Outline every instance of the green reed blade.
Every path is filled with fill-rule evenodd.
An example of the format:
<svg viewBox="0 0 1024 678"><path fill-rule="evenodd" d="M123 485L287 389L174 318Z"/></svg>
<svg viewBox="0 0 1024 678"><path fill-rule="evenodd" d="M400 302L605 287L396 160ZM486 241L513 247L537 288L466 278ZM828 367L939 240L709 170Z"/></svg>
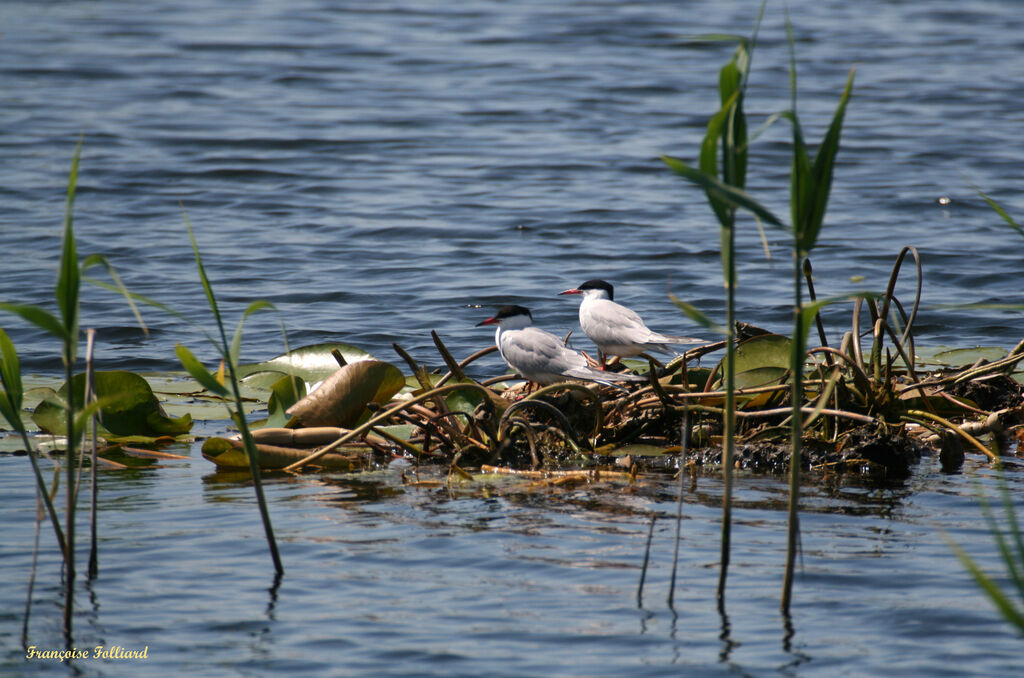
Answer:
<svg viewBox="0 0 1024 678"><path fill-rule="evenodd" d="M963 565L971 574L979 586L985 592L1001 614L1009 621L1024 632L1024 613L1018 610L1011 599L999 586L995 581L985 574L969 555L957 544L950 540L950 545Z"/></svg>
<svg viewBox="0 0 1024 678"><path fill-rule="evenodd" d="M708 195L734 206L742 208L756 215L761 219L766 222L779 227L785 226L773 213L742 190L726 184L720 180L701 171L690 167L683 161L677 158L663 155L661 159L675 172L704 188Z"/></svg>
<svg viewBox="0 0 1024 678"><path fill-rule="evenodd" d="M818 150L811 169L812 182L809 203L802 210L804 218L800 246L803 251L808 252L814 247L823 224L831 187L836 156L838 152L845 110L851 94L854 80L855 70L851 69L838 106L828 130Z"/></svg>
<svg viewBox="0 0 1024 678"><path fill-rule="evenodd" d="M114 282L114 284L109 288L120 293L128 303L134 316L142 329L144 334L149 335L148 329L134 301L133 296L126 288L116 271L114 267L105 256L97 254L91 254L82 263L80 267L81 279L91 282L91 279L85 277L85 272L90 268L97 265L103 267Z"/></svg>
<svg viewBox="0 0 1024 678"><path fill-rule="evenodd" d="M24 392L20 369L20 361L13 343L4 330L0 327L0 382L2 382L3 392L8 410L3 411L4 416L16 430L21 431L21 410Z"/></svg>
<svg viewBox="0 0 1024 678"><path fill-rule="evenodd" d="M212 393L225 398L230 397L230 393L228 389L216 379L194 355L188 348L181 344L176 344L175 352L182 365L197 382Z"/></svg>
<svg viewBox="0 0 1024 678"><path fill-rule="evenodd" d="M974 187L976 191L997 214L1010 226L1024 237L1024 228L1013 219L1004 208L996 202L989 196L976 187Z"/></svg>
<svg viewBox="0 0 1024 678"><path fill-rule="evenodd" d="M229 358L233 364L237 365L240 358L241 342L244 322L249 316L261 310L271 309L276 311L276 307L271 302L263 300L258 300L251 303L244 312L233 335L229 351Z"/></svg>
<svg viewBox="0 0 1024 678"><path fill-rule="evenodd" d="M250 468L256 499L276 574L280 577L284 572L263 490L258 450L253 439L245 416L241 394L238 383L236 355L240 352L241 322L229 347L223 320L218 308L211 284L205 270L193 228L185 212L184 216L200 279L218 330L220 342L213 342L226 362L231 391L219 383L184 346L178 345L176 352L179 358L193 376L204 386L225 397L233 397L236 409L237 422ZM253 302L243 316L269 306L269 302Z"/></svg>
<svg viewBox="0 0 1024 678"><path fill-rule="evenodd" d="M34 325L63 341L68 336L64 326L58 318L45 310L33 305L15 304L0 302L0 309L17 315Z"/></svg>
<svg viewBox="0 0 1024 678"><path fill-rule="evenodd" d="M724 336L729 333L727 328L715 322L690 303L681 300L672 294L668 294L670 298L679 309L692 320L704 327Z"/></svg>
<svg viewBox="0 0 1024 678"><path fill-rule="evenodd" d="M77 331L80 279L80 273L73 228L73 205L76 191L82 140L80 139L74 152L71 169L69 175L63 229L63 243L58 278L55 291L55 298L60 309L66 337L65 345L68 360L73 360L77 344Z"/></svg>

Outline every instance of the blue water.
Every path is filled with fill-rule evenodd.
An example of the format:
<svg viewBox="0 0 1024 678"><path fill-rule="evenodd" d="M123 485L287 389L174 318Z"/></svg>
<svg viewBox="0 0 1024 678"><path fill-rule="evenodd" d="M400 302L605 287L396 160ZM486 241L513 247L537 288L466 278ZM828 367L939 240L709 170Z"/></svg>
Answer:
<svg viewBox="0 0 1024 678"><path fill-rule="evenodd" d="M540 325L561 334L576 327L576 304L556 294L591 277L605 277L656 329L700 334L668 301L669 290L716 318L723 314L717 227L701 193L660 165L662 152L693 160L717 97L717 74L732 46L690 39L704 33L751 33L756 2L259 2L110 2L10 2L0 3L0 230L7 255L0 277L1 300L52 306L67 176L74 145L84 139L74 224L81 254L105 254L130 289L176 309L197 324L145 307L146 336L115 294L86 286L82 325L98 329L98 362L105 369L174 370L176 341L212 362L202 329L211 327L184 226L185 207L230 326L253 299L270 299L278 310L248 319L243 357L258 361L282 351L281 322L292 346L343 340L392 361L395 341L424 363L439 364L429 333L434 328L460 358L488 344L492 335L473 326L504 302L528 305ZM358 482L331 476L272 481L268 488L288 573L274 596L250 487L217 477L192 448L193 462L164 463L156 470L101 474L105 569L90 591L80 590L82 642L151 647L148 664L79 663L85 673L260 675L271 673L357 675L663 675L677 665L697 672L749 675L1006 674L1019 665L1020 643L971 584L940 535L943 528L994 569L994 549L978 518L972 475L992 481L977 459L962 476L941 476L930 459L905 486L874 490L811 490L791 638L777 613L784 521L778 480L745 477L726 620L714 608L719 483L707 478L686 499L682 577L674 617L664 603L672 527L659 521L644 607L636 608L635 591L648 514L674 511L674 485L655 479L637 489L513 496L402 489L396 471ZM799 69L799 110L809 140L820 140L851 66L857 69L825 231L812 257L820 296L883 287L903 245L919 248L926 278L918 346L1015 345L1024 334L1024 312L945 307L956 303L1020 303L1020 239L974 192L978 185L1024 222L1022 16L1017 2L850 2L790 0ZM0 600L5 669L29 671L18 655L34 504L24 457L0 457L8 581ZM789 323L787 233L768 228L769 260L755 224L747 220L739 233L739 319L784 333ZM783 5L770 2L759 36L747 106L752 129L789 104ZM748 188L777 214L787 219L789 127L776 122L753 144ZM59 597L52 534L42 533L44 554L31 637L39 646L60 646ZM57 374L59 350L50 339L8 315L0 323L15 340L27 373ZM850 308L836 306L826 316L833 343L850 327ZM495 357L475 364L478 377L502 369ZM898 290L908 304L914 285L909 265Z"/></svg>

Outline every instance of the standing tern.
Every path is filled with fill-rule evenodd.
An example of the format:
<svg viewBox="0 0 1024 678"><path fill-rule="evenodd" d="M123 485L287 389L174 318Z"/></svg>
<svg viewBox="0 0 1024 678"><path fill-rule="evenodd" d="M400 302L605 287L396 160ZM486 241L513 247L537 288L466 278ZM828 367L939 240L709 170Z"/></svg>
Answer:
<svg viewBox="0 0 1024 678"><path fill-rule="evenodd" d="M694 338L665 335L650 330L636 312L613 301L613 286L607 282L599 279L585 281L580 287L563 291L562 295L575 294L582 295L579 313L579 322L585 333L597 346L600 365L604 368L606 356L631 357L648 350L677 355L669 346L673 344L702 344L708 342Z"/></svg>
<svg viewBox="0 0 1024 678"><path fill-rule="evenodd" d="M515 305L500 307L495 316L481 322L477 326L496 325L495 342L504 361L525 379L545 385L556 383L570 379L588 380L608 385L613 381L629 381L636 382L647 381L646 377L630 374L599 371L589 367L586 358L579 353L566 347L562 340L556 336L532 325L532 315L526 307Z"/></svg>

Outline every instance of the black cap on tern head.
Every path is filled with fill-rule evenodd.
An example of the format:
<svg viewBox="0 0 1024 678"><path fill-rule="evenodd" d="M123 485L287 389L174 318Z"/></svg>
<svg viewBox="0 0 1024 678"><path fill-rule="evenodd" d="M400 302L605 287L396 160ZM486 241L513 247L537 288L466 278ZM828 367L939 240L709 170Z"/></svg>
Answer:
<svg viewBox="0 0 1024 678"><path fill-rule="evenodd" d="M609 300L613 299L613 286L608 282L598 279L592 279L583 283L577 288L570 289L560 293L560 295L574 294L584 294L586 291L595 289L604 291L607 295Z"/></svg>
<svg viewBox="0 0 1024 678"><path fill-rule="evenodd" d="M492 324L496 324L505 319L516 316L523 315L529 318L532 324L532 315L528 308L518 305L507 305L499 308L497 313L492 317L477 324L477 326Z"/></svg>
<svg viewBox="0 0 1024 678"><path fill-rule="evenodd" d="M604 290L608 295L608 299L613 299L613 286L609 283L600 279L591 279L580 285L578 289L582 290L599 289Z"/></svg>

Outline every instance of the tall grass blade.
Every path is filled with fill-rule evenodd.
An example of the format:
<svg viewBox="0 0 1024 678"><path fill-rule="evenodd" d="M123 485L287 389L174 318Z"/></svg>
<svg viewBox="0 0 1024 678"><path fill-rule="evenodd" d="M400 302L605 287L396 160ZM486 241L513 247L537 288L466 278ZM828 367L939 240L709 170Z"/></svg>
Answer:
<svg viewBox="0 0 1024 678"><path fill-rule="evenodd" d="M230 347L227 340L223 321L218 308L212 286L206 273L192 226L185 213L185 220L200 279L219 332L220 342L217 346L227 365L230 384L237 414L237 421L250 467L255 494L276 574L280 576L284 570L276 542L262 484L258 450L253 439L245 417L243 403L238 381L236 361L231 357L237 354L236 341L240 347L241 322ZM178 345L176 352L186 368L194 377L209 388L215 384L214 392L226 394L228 390L210 374L186 347ZM270 305L256 301L248 307L245 315Z"/></svg>
<svg viewBox="0 0 1024 678"><path fill-rule="evenodd" d="M1005 474L1000 464L999 482L1003 508L1006 514L1010 539L1016 548L1015 554L996 519L988 499L982 496L982 508L990 532L994 537L998 550L1007 570L1008 575L1012 583L1018 590L1024 603L1024 540L1017 519L1010 492L1006 485Z"/></svg>
<svg viewBox="0 0 1024 678"><path fill-rule="evenodd" d="M193 229L187 214L182 206L183 214L194 255L200 280L202 286L212 313L221 332L222 345L226 347L227 341L223 329L223 324L212 288L211 284L205 270ZM224 357L228 357L228 351L224 349Z"/></svg>
<svg viewBox="0 0 1024 678"><path fill-rule="evenodd" d="M72 382L78 339L78 312L79 306L80 272L74 235L72 215L82 143L81 139L75 149L69 176L64 223L63 247L55 295L60 310L63 329L63 358L67 384ZM66 403L67 420L66 471L65 564L64 632L66 645L71 646L73 642L72 634L75 574L75 515L77 498L75 475L75 463L78 438L75 422L75 406L74 389L69 387Z"/></svg>
<svg viewBox="0 0 1024 678"><path fill-rule="evenodd" d="M80 139L74 152L68 183L63 230L63 244L55 295L56 300L61 313L62 325L70 341L65 343L68 358L73 360L77 344L77 332L80 280L80 271L73 229L73 205L76 192L82 142Z"/></svg>
<svg viewBox="0 0 1024 678"><path fill-rule="evenodd" d="M22 429L20 413L23 401L24 392L20 368L20 361L13 343L4 330L0 327L0 377L3 387L3 398L0 402L0 411L14 428L19 431Z"/></svg>
<svg viewBox="0 0 1024 678"><path fill-rule="evenodd" d="M133 295L129 292L116 271L115 267L103 255L93 254L86 257L81 266L82 280L93 282L84 275L87 270L97 265L103 267L114 282L110 288L120 293L128 303L137 322L144 333L148 336L148 329L134 301Z"/></svg>
<svg viewBox="0 0 1024 678"><path fill-rule="evenodd" d="M36 567L38 560L40 525L43 517L41 496L46 494L38 485L36 489L37 499L35 517L35 524L31 564L27 589L25 610L22 627L22 648L26 650L30 646L29 639L29 628L36 573Z"/></svg>
<svg viewBox="0 0 1024 678"><path fill-rule="evenodd" d="M90 477L90 551L87 575L89 580L95 579L98 573L98 549L97 516L98 489L97 485L98 447L96 418L98 414L94 413L89 419L91 456ZM95 329L86 329L86 381L85 398L87 403L95 403L96 399L93 356L95 336Z"/></svg>
<svg viewBox="0 0 1024 678"><path fill-rule="evenodd" d="M715 322L690 303L684 301L672 294L669 294L670 300L686 315L692 320L706 328L722 335L728 334L728 329L722 325Z"/></svg>
<svg viewBox="0 0 1024 678"><path fill-rule="evenodd" d="M734 455L735 415L735 309L736 267L734 245L734 227L736 208L743 208L762 220L777 225L782 224L770 211L744 192L747 163L747 126L742 104L749 75L752 52L766 3L762 2L752 38L749 42L741 38L733 56L719 72L720 109L711 119L701 146L698 169L692 168L680 159L663 155L662 160L676 173L703 188L720 224L721 255L726 296L726 351L724 375L725 393L723 424L724 433L722 462L723 484L723 502L720 575L717 595L720 608L724 609L724 595L729 562L731 531L732 460Z"/></svg>
<svg viewBox="0 0 1024 678"><path fill-rule="evenodd" d="M202 386L216 395L226 398L230 397L230 392L225 385L218 381L214 375L210 373L188 348L180 344L176 344L175 353L182 365L195 380Z"/></svg>
<svg viewBox="0 0 1024 678"><path fill-rule="evenodd" d="M229 358L235 365L239 364L240 358L242 334L245 320L251 315L261 310L271 309L276 310L272 303L264 300L258 300L251 303L244 312L233 335L232 340L230 345Z"/></svg>
<svg viewBox="0 0 1024 678"><path fill-rule="evenodd" d="M0 302L0 309L14 314L63 341L66 335L65 327L58 318L43 309L32 305L16 304Z"/></svg>
<svg viewBox="0 0 1024 678"><path fill-rule="evenodd" d="M977 188L975 189L986 202L999 216L1003 218L1006 223L1024 237L1024 228L1019 224L996 202L989 196Z"/></svg>
<svg viewBox="0 0 1024 678"><path fill-rule="evenodd" d="M790 610L795 563L799 537L799 500L801 464L803 383L802 382L806 341L810 323L802 308L802 257L794 253L794 327L791 342L790 368L791 372L791 400L793 411L791 423L790 491L787 521L787 555L784 573L783 590L780 605L783 614L788 615ZM794 237L794 249L798 251L798 246Z"/></svg>
<svg viewBox="0 0 1024 678"><path fill-rule="evenodd" d="M56 539L63 556L65 557L66 542L55 507L49 494L40 468L21 416L21 409L23 401L23 388L20 369L20 361L13 343L4 331L0 328L0 383L3 389L0 395L0 412L10 425L21 437L32 466L38 493L45 507L55 532Z"/></svg>
<svg viewBox="0 0 1024 678"><path fill-rule="evenodd" d="M804 262L817 241L823 225L831 187L835 158L838 152L845 109L852 90L854 73L851 69L836 112L814 159L810 157L797 113L797 74L793 31L787 10L786 24L790 53L790 87L791 109L783 115L792 123L791 206L793 245L794 325L790 357L792 418L791 423L790 499L788 512L787 552L781 604L782 614L789 615L796 556L799 539L799 496L801 471L803 375L807 337L811 322L820 307L817 301L805 307L802 300Z"/></svg>
<svg viewBox="0 0 1024 678"><path fill-rule="evenodd" d="M769 210L742 190L725 183L721 180L700 170L689 167L683 160L670 156L662 156L663 162L678 174L705 189L712 204L717 200L729 206L745 209L767 223L780 227L785 227L784 223Z"/></svg>
<svg viewBox="0 0 1024 678"><path fill-rule="evenodd" d="M984 496L980 497L984 517L1004 563L1012 586L1017 592L1018 602L992 578L986 574L960 546L947 536L948 543L966 569L970 572L978 585L986 594L1004 618L1024 633L1024 538L1016 514L1011 493L1006 483L1005 472L999 467L998 471L999 489L1007 523L1008 540L996 519L988 499Z"/></svg>

